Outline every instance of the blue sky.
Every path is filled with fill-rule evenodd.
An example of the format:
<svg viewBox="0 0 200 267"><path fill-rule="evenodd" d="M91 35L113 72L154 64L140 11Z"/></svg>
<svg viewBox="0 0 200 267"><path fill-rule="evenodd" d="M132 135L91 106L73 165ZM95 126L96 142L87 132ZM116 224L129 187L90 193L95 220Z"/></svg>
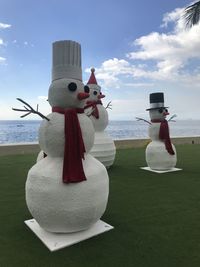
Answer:
<svg viewBox="0 0 200 267"><path fill-rule="evenodd" d="M21 114L12 111L11 108L22 106L17 102L16 97L20 97L32 105L39 104L40 111L45 114L50 113L50 108L47 101L45 101L51 81L52 42L67 39L78 41L82 48L82 59L83 79L86 83L90 75L90 68L95 67L97 80L106 96L104 103L112 101L113 108L109 113L109 118L117 120L123 119L132 120L137 116L148 118L148 114L145 110L149 105L149 93L160 91L165 92L165 104L170 107L169 111L178 115L177 119L200 119L200 48L200 26L198 25L189 30L185 30L183 22L179 19L185 6L189 5L191 1L179 0L171 0L165 1L155 0L151 1L145 0L91 1L87 0L83 1L51 0L47 1L1 0L0 5L0 91L1 95L0 102L0 119L18 119ZM26 119L38 119L38 116L31 116Z"/></svg>

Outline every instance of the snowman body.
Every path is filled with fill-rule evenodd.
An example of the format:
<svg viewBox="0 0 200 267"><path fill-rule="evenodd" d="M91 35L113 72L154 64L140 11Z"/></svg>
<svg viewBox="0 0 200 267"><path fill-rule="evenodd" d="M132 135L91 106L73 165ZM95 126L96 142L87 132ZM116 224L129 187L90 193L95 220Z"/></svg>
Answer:
<svg viewBox="0 0 200 267"><path fill-rule="evenodd" d="M102 105L101 100L104 96L101 92L101 88L97 83L94 73L95 70L92 67L91 71L91 75L89 80L87 84L90 89L90 95L88 103L92 103L94 104L89 107L85 108L85 113L88 115L92 122L95 130L94 144L90 152L90 154L100 161L102 163L108 168L113 164L115 157L116 152L116 148L113 140L112 139L105 130L108 124L108 113L106 108Z"/></svg>
<svg viewBox="0 0 200 267"><path fill-rule="evenodd" d="M114 159L115 159L116 149L114 142L112 139L105 130L108 124L108 114L107 110L102 106L104 105L97 104L97 108L99 113L99 119L95 118L94 116L90 116L92 122L95 130L95 133L94 144L90 152L91 156L92 155L101 162L108 168L113 165Z"/></svg>
<svg viewBox="0 0 200 267"><path fill-rule="evenodd" d="M156 170L168 170L173 168L176 166L177 158L176 154L176 150L173 144L172 145L173 149L175 153L174 155L169 154L167 150L166 149L164 141L159 139L159 134L161 122L160 124L159 122L153 123L153 121L149 127L149 136L152 140L148 145L146 149L146 160L147 164L151 169Z"/></svg>
<svg viewBox="0 0 200 267"><path fill-rule="evenodd" d="M94 129L91 120L83 113L77 114L79 124L85 149L84 157L82 160L82 165L86 180L80 182L68 183L63 183L64 150L67 140L65 129L71 125L65 125L65 115L55 112L48 115L49 121L43 119L39 131L39 142L41 149L47 156L38 161L29 171L26 183L26 202L30 212L42 228L49 232L62 233L66 233L75 232L88 229L92 225L98 221L105 211L107 203L109 191L109 183L108 176L105 166L88 153L93 145L94 139ZM84 87L80 79L59 78L53 80L49 90L49 102L52 107L59 107L65 109L72 109L83 108L84 104ZM63 49L61 46L66 46L69 51L68 44L61 42L69 42L70 49L75 43L71 41L60 41L58 45L58 50ZM67 74L73 76L75 72L69 72L67 68ZM70 53L63 52L66 56ZM62 74L59 69L58 75ZM63 57L58 57L63 61ZM71 50L76 51L76 49Z"/></svg>

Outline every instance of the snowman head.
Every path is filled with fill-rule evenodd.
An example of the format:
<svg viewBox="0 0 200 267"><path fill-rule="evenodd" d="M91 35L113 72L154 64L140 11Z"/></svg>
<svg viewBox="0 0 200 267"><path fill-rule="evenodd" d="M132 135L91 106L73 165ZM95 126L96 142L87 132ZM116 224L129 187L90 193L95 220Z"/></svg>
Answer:
<svg viewBox="0 0 200 267"><path fill-rule="evenodd" d="M90 95L88 99L88 101L93 101L98 102L96 101L100 100L106 96L104 95L103 95L101 91L101 87L97 85L92 84L88 84L89 89L90 91Z"/></svg>
<svg viewBox="0 0 200 267"><path fill-rule="evenodd" d="M52 74L52 82L49 89L48 101L52 107L69 108L83 108L85 104L85 99L89 97L89 87L84 85L82 82L81 54L81 48L80 44L74 41L68 40L60 40L62 41L57 41L53 43L53 51Z"/></svg>
<svg viewBox="0 0 200 267"><path fill-rule="evenodd" d="M161 120L161 121L165 119L167 115L169 115L168 109L163 107L164 108L152 109L150 110L149 113L151 120Z"/></svg>
<svg viewBox="0 0 200 267"><path fill-rule="evenodd" d="M63 79L60 79L54 80L50 86L49 90L48 99L49 103L52 107L71 108L83 108L85 105L86 100L89 96L89 88L86 84L86 87L81 81L73 79L61 78Z"/></svg>
<svg viewBox="0 0 200 267"><path fill-rule="evenodd" d="M90 96L88 100L89 101L93 101L98 102L96 101L100 100L106 96L101 93L101 88L97 83L96 79L95 74L94 75L95 69L93 68L91 68L91 75L89 79L87 84L90 90Z"/></svg>
<svg viewBox="0 0 200 267"><path fill-rule="evenodd" d="M167 107L164 106L164 94L161 92L157 92L159 93L154 93L150 94L150 108L148 109L151 120L163 120L165 119L167 115L169 115Z"/></svg>

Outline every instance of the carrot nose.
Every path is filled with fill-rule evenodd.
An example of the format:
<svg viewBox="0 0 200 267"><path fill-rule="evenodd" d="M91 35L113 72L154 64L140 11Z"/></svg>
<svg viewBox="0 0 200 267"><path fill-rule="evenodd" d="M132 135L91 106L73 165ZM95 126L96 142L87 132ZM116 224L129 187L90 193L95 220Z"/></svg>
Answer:
<svg viewBox="0 0 200 267"><path fill-rule="evenodd" d="M80 93L79 92L77 96L78 100L82 100L88 98L90 96L89 93L81 92Z"/></svg>
<svg viewBox="0 0 200 267"><path fill-rule="evenodd" d="M102 94L100 95L98 95L98 99L104 98L106 96Z"/></svg>
<svg viewBox="0 0 200 267"><path fill-rule="evenodd" d="M163 112L164 117L165 116L169 115L169 112Z"/></svg>

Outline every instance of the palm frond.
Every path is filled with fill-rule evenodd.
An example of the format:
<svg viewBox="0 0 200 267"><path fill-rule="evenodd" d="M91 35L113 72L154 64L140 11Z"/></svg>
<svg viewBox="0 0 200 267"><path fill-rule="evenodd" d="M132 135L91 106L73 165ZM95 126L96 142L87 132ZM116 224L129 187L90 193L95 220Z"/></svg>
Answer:
<svg viewBox="0 0 200 267"><path fill-rule="evenodd" d="M193 4L185 8L183 16L183 18L185 21L186 28L190 28L195 25L197 25L200 21L200 1L198 1Z"/></svg>

